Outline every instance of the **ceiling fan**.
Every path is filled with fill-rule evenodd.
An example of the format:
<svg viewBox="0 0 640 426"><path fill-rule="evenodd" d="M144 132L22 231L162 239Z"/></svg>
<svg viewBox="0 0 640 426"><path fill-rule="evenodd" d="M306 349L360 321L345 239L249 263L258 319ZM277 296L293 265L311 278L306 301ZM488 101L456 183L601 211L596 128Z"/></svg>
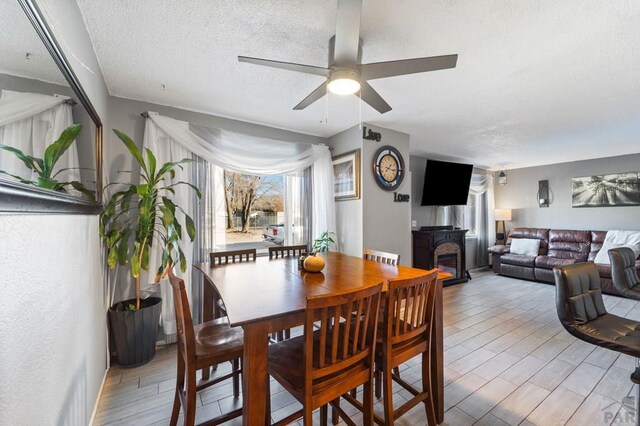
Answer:
<svg viewBox="0 0 640 426"><path fill-rule="evenodd" d="M361 99L382 114L392 110L391 106L368 84L368 80L453 68L456 66L458 54L363 64L361 62L362 44L359 36L362 5L362 0L338 0L336 30L335 34L329 41L329 59L327 68L301 64L242 56L238 56L238 61L327 77L325 81L292 109L301 110L323 97L326 93L327 89L336 94L343 95L356 94L359 90Z"/></svg>

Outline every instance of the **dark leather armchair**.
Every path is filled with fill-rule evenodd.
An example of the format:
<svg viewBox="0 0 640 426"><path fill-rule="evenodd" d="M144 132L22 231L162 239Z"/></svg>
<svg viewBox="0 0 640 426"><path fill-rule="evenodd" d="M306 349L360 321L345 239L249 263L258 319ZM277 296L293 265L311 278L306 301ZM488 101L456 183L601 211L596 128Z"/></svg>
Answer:
<svg viewBox="0 0 640 426"><path fill-rule="evenodd" d="M636 256L632 249L625 247L622 247L608 250L611 267L611 273L613 285L618 292L625 297L633 299L640 300L640 279L637 274L636 265Z"/></svg>
<svg viewBox="0 0 640 426"><path fill-rule="evenodd" d="M578 263L553 269L556 286L556 306L559 319L565 329L574 336L589 343L632 356L637 359L635 372L631 374L631 379L635 384L640 384L640 365L637 360L640 356L640 323L632 320L614 315L607 312L603 301L598 270L594 263ZM640 413L640 386L636 394L636 413Z"/></svg>

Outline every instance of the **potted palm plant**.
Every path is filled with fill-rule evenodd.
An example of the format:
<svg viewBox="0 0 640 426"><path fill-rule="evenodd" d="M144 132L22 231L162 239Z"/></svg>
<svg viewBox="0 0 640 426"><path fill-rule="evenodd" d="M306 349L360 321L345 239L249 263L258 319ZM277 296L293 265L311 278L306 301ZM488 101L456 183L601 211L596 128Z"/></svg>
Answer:
<svg viewBox="0 0 640 426"><path fill-rule="evenodd" d="M0 170L0 174L11 176L22 183L62 193L68 193L70 188L80 192L87 200L95 201L95 194L78 181L60 181L57 175L71 168L56 169L56 164L67 150L70 148L82 129L82 125L74 124L64 130L56 141L46 147L42 158L40 158L25 154L22 150L8 145L0 144L0 149L4 150L11 153L24 163L25 167L37 176L37 180L32 180Z"/></svg>
<svg viewBox="0 0 640 426"><path fill-rule="evenodd" d="M111 270L118 265L128 265L135 282L136 298L113 304L109 310L109 321L114 338L118 364L125 366L136 366L147 362L154 356L161 308L161 299L156 297L141 299L140 294L141 271L149 269L150 250L154 240L159 244L162 250L161 263L155 275L155 283L159 282L175 264L183 272L187 270L186 258L180 246L184 229L189 239L193 242L196 232L194 221L183 209L172 200L175 186L184 185L191 187L200 199L200 191L194 186L185 182L172 183L166 178L175 176L175 168L193 160L185 159L175 162L166 162L158 168L156 157L149 149L145 149L144 155L131 138L118 130L113 130L140 166L140 184L126 183L125 188L112 194L100 217L100 233L107 252L107 264ZM183 219L184 227L179 219L180 215Z"/></svg>

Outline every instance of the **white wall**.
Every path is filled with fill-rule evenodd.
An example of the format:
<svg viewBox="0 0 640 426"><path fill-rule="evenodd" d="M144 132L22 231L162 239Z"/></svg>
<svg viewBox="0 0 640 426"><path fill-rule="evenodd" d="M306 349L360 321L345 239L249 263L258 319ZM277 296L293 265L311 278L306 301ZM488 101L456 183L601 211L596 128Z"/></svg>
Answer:
<svg viewBox="0 0 640 426"><path fill-rule="evenodd" d="M629 155L518 169L507 170L507 185L496 185L496 208L512 208L512 221L507 223L508 229L520 226L563 229L607 230L612 229L640 230L640 206L624 207L608 207L572 208L571 191L571 178L614 173L640 171L640 154ZM539 208L537 202L538 180L549 180L552 202L548 208Z"/></svg>
<svg viewBox="0 0 640 426"><path fill-rule="evenodd" d="M2 296L0 300L0 418L1 425L22 425L53 424L86 425L90 418L106 366L105 317L102 300L102 273L97 230L98 216L45 215L0 216L0 263Z"/></svg>
<svg viewBox="0 0 640 426"><path fill-rule="evenodd" d="M1 215L0 220L0 285L2 292L0 302L0 425L15 425L56 424L85 425L89 422L106 368L106 316L103 304L103 275L101 267L97 216L55 215ZM81 15L75 2L63 0L40 0L39 4L104 124L108 124L108 93Z"/></svg>
<svg viewBox="0 0 640 426"><path fill-rule="evenodd" d="M362 184L361 186L361 198L356 200L336 201L336 221L339 250L347 254L355 256L361 256L363 251L363 211ZM332 150L331 154L333 157L357 149L361 149L362 144L361 131L357 125L331 137L328 143ZM361 151L361 168L360 172L362 177L363 164Z"/></svg>

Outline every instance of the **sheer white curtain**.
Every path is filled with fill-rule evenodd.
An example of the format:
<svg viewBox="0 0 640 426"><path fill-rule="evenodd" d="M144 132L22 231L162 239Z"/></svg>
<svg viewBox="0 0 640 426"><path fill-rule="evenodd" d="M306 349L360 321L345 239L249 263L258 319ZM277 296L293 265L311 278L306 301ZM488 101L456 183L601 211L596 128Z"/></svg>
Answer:
<svg viewBox="0 0 640 426"><path fill-rule="evenodd" d="M68 98L61 96L51 96L34 93L28 93L4 90L0 92L0 143L18 148L26 154L37 157L42 158L46 146L57 140L63 130L73 124L72 110L70 105L64 103ZM58 175L58 180L80 180L77 145L74 144L60 159L57 163L57 169L68 169ZM18 158L11 154L4 152L0 154L0 169L12 174L31 179L36 178L33 174L26 175L28 171L25 166Z"/></svg>
<svg viewBox="0 0 640 426"><path fill-rule="evenodd" d="M307 196L310 192L311 176L311 170L308 168L293 174L285 176L285 238L286 244L296 245L309 243L311 238L310 227L310 207Z"/></svg>
<svg viewBox="0 0 640 426"><path fill-rule="evenodd" d="M333 192L333 168L329 148L323 145L292 143L201 126L197 126L153 113L149 113L149 121L173 140L184 146L187 150L201 158L227 170L239 173L259 175L288 175L293 174L312 166L312 207L313 211L312 238L316 238L325 231L336 232L335 208Z"/></svg>
<svg viewBox="0 0 640 426"><path fill-rule="evenodd" d="M166 161L176 161L186 157L195 156L216 167L214 171L209 170L208 176L217 176L215 193L219 194L223 191L221 174L222 169L244 174L267 175L286 175L290 193L302 194L302 182L311 182L312 238L316 238L324 231L336 232L335 208L333 193L333 168L328 146L292 143L198 126L150 112L145 126L144 147L151 149L158 158L158 163ZM162 309L163 330L167 336L175 332L175 321L173 303L170 290L166 283L161 283L161 296L164 301ZM195 199L190 189L183 187L180 194L176 189L175 201L183 207L190 206L192 210L186 210L192 217L196 206L188 201ZM176 174L175 181L184 181L196 184L203 175L198 170L193 175L189 167L183 172ZM151 274L159 261L161 251L154 241L151 248L150 267ZM306 208L299 196L295 198L288 214L293 218ZM213 200L209 200L208 204L214 209L216 215L225 209L219 205L220 196ZM193 247L184 245L183 249L187 257L187 263L191 266L193 259ZM200 206L197 214L203 214ZM152 276L145 281L152 282ZM308 176L304 179L305 169ZM197 257L201 257L202 253L198 253Z"/></svg>
<svg viewBox="0 0 640 426"><path fill-rule="evenodd" d="M180 143L172 138L156 126L150 120L146 120L143 143L143 147L152 151L156 156L158 167L167 161L176 161L186 158L192 158L192 153ZM175 336L177 327L171 287L167 278L160 283L160 296L163 300L161 316L161 325L166 336ZM157 290L154 283L155 274L161 262L162 251L156 238L152 243L149 260L149 271L141 274L141 282L147 284L145 293L153 292ZM195 212L194 191L186 185L174 186L175 194L160 194L170 196L177 205L183 208L186 214L193 217ZM181 182L192 182L193 164L184 164L182 168L174 169L176 173L173 178L165 177L171 181L166 184ZM186 236L182 241L181 247L185 255L188 267L186 276L190 276L193 260L194 246ZM192 286L187 286L187 294L190 299ZM183 217L178 213L179 218L184 225Z"/></svg>
<svg viewBox="0 0 640 426"><path fill-rule="evenodd" d="M489 261L488 247L492 244L492 240L495 236L495 230L496 226L494 216L494 182L493 175L477 174L473 173L471 179L469 191L469 195L475 197L476 206L475 210L476 236L475 242L476 246L476 258L475 262L477 266L487 265ZM442 210L442 214L438 216L437 225L443 225L464 226L461 220L468 211L465 211L466 206L445 206Z"/></svg>
<svg viewBox="0 0 640 426"><path fill-rule="evenodd" d="M469 193L476 196L477 232L477 248L476 265L481 266L489 264L489 254L487 250L495 236L496 228L494 213L495 204L494 199L494 180L493 175L472 174Z"/></svg>

